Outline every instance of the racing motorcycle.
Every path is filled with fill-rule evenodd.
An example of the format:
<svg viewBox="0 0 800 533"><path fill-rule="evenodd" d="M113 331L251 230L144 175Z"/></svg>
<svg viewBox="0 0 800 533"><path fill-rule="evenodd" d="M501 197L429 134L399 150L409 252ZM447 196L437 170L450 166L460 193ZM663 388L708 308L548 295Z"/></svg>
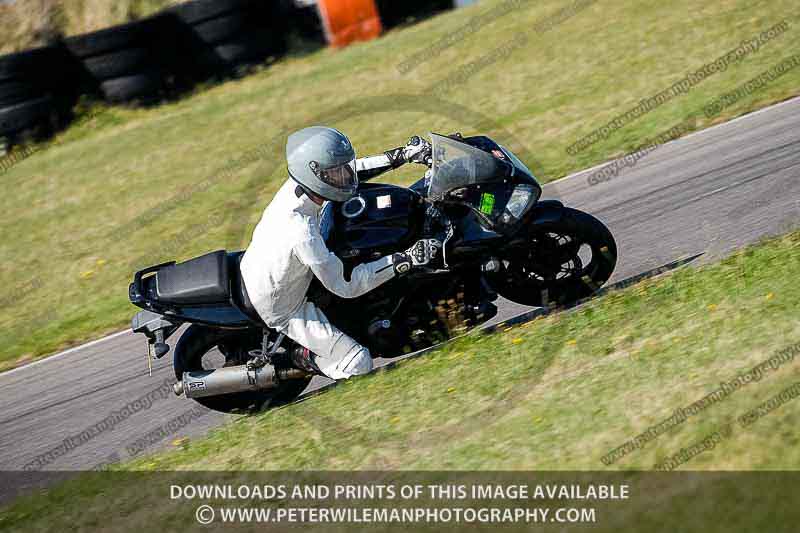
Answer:
<svg viewBox="0 0 800 533"><path fill-rule="evenodd" d="M438 238L444 245L437 266L396 278L365 295L351 300L338 298L315 281L307 295L337 327L369 349L373 356L390 358L433 345L495 316L497 295L526 306L567 306L593 294L609 279L616 265L617 247L611 232L597 218L553 200L540 200L542 189L530 169L512 152L486 136L433 135L424 178L407 188L386 184L361 182L356 196L341 204L328 204L333 222L326 238L329 248L344 262L346 275L355 265L405 250L422 238ZM158 264L135 273L129 288L129 301L143 309L132 319L132 331L147 335L150 358L161 358L171 350L166 341L187 323L174 349L175 392L220 412L245 412L295 399L314 377L291 355L302 347L265 325L254 308L240 277L239 263L244 252L219 250L181 263Z"/></svg>

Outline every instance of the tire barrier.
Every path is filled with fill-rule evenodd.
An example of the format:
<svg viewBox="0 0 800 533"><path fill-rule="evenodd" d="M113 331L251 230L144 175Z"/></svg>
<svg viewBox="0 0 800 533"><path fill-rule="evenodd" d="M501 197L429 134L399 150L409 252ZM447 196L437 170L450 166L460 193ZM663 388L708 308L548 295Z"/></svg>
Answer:
<svg viewBox="0 0 800 533"><path fill-rule="evenodd" d="M73 109L81 96L102 99L111 104L150 105L176 98L201 83L240 76L254 67L286 54L288 34L295 34L320 43L324 42L324 33L316 6L291 0L195 0L168 8L145 19L61 40L52 45L0 57L0 138L9 146L31 139L45 138L73 120ZM405 22L409 18L452 6L452 0L420 1L375 0L386 27Z"/></svg>
<svg viewBox="0 0 800 533"><path fill-rule="evenodd" d="M8 145L20 142L26 138L40 139L46 137L71 120L72 109L77 101L78 92L72 84L64 84L64 80L75 80L78 67L78 63L61 44L21 52L0 57L0 138L6 138Z"/></svg>
<svg viewBox="0 0 800 533"><path fill-rule="evenodd" d="M79 60L82 70L76 81L81 93L101 97L107 102L112 104L127 103L145 105L158 102L170 96L172 54L167 51L174 47L170 41L170 25L174 20L166 14L159 14L141 20L66 39L65 45L72 55Z"/></svg>
<svg viewBox="0 0 800 533"><path fill-rule="evenodd" d="M150 105L179 96L199 83L240 75L249 68L286 52L285 27L286 12L281 1L247 0L196 0L169 8L148 18L86 34L67 38L53 45L0 57L0 135L9 146L27 140L47 137L72 119L72 110L81 95L102 99L111 104Z"/></svg>
<svg viewBox="0 0 800 533"><path fill-rule="evenodd" d="M199 0L168 9L166 13L173 17L173 35L179 60L172 71L177 75L183 87L206 81L238 76L254 65L262 64L271 57L276 58L284 54L287 48L285 23L286 11L282 2L257 0Z"/></svg>

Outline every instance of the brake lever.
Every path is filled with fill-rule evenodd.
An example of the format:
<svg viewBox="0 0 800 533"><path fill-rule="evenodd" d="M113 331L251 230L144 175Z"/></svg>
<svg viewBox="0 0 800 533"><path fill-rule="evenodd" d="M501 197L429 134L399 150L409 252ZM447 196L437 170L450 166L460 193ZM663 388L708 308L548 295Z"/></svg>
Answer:
<svg viewBox="0 0 800 533"><path fill-rule="evenodd" d="M454 235L454 226L446 216L443 216L447 222L448 229L445 238L442 242L442 259L444 268L449 270L449 266L447 262L447 247L448 243Z"/></svg>

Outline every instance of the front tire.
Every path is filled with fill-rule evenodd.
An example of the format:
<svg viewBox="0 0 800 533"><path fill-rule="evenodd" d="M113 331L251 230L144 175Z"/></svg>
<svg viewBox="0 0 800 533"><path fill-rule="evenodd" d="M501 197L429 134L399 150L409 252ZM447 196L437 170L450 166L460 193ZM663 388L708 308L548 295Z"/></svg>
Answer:
<svg viewBox="0 0 800 533"><path fill-rule="evenodd" d="M527 246L519 248L503 259L504 269L490 279L499 294L516 303L535 307L568 306L592 295L607 282L614 270L617 260L617 246L613 235L601 221L589 214L575 209L564 207L560 220L538 224L529 233Z"/></svg>
<svg viewBox="0 0 800 533"><path fill-rule="evenodd" d="M260 347L259 336L238 330L224 330L195 325L191 325L182 335L175 347L173 365L176 378L182 380L184 372L208 370L225 366L237 366L246 362L246 354L248 350ZM266 405L272 405L288 403L298 397L310 382L311 378L284 381L277 388L260 391L250 391L193 399L208 408L219 412L244 414L258 411ZM283 347L289 350L293 342L286 337Z"/></svg>

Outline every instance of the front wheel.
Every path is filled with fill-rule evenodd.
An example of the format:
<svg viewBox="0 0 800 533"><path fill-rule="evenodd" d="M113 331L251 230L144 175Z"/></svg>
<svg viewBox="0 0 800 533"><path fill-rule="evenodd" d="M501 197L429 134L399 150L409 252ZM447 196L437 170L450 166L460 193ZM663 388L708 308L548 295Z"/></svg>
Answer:
<svg viewBox="0 0 800 533"><path fill-rule="evenodd" d="M226 330L206 327L193 324L183 333L175 349L173 365L176 377L180 382L184 372L200 371L244 364L249 358L248 351L260 348L260 331ZM302 379L284 381L277 388L260 391L250 391L196 398L197 402L212 410L228 413L247 413L257 411L267 404L275 405L289 402L299 396L311 381L311 377ZM286 337L281 348L275 356L276 360L283 361L282 357L295 343Z"/></svg>
<svg viewBox="0 0 800 533"><path fill-rule="evenodd" d="M617 247L613 235L603 223L591 215L575 209L564 208L560 220L538 224L529 233L525 245L517 247L503 259L503 269L489 280L497 292L509 300L524 305L539 307L556 305L567 306L592 295L607 282L614 270L617 260Z"/></svg>

